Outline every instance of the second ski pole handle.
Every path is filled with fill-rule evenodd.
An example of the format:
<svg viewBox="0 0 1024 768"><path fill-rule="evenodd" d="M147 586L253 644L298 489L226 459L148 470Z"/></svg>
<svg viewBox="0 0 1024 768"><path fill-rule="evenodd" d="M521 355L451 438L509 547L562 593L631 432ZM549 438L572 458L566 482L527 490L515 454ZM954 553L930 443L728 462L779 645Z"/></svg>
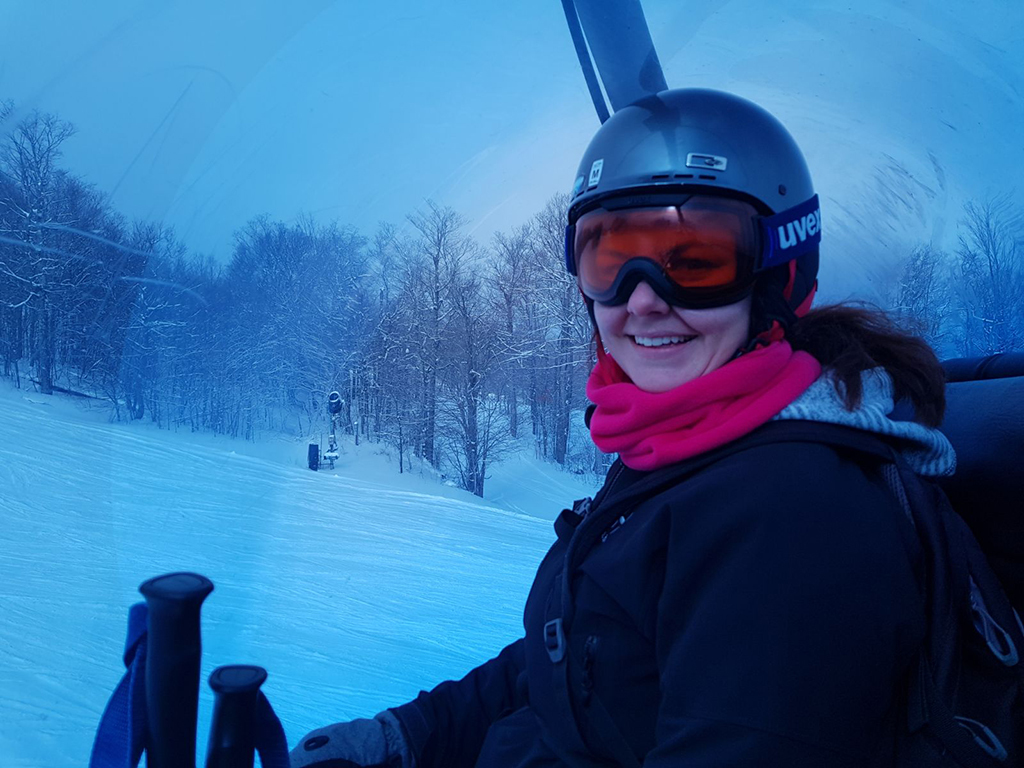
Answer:
<svg viewBox="0 0 1024 768"><path fill-rule="evenodd" d="M215 703L206 763L206 768L253 768L257 734L257 722L259 689L268 676L263 667L244 665L231 665L217 668L210 676L209 684L215 693Z"/></svg>
<svg viewBox="0 0 1024 768"><path fill-rule="evenodd" d="M139 589L146 599L148 611L148 646L145 672L148 736L146 746L146 763L149 768L194 768L196 757L196 733L201 653L200 616L201 604L214 588L212 582L199 574L180 572L156 577L143 583Z"/></svg>

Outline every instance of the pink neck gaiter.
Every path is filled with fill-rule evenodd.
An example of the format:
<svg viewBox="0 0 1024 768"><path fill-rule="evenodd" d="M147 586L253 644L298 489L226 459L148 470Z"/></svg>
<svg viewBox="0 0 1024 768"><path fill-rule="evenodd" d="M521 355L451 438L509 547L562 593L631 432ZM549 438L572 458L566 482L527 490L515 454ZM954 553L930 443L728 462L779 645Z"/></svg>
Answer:
<svg viewBox="0 0 1024 768"><path fill-rule="evenodd" d="M655 393L643 391L632 382L610 355L605 354L598 340L598 361L588 380L586 390L588 398L596 405L590 424L591 439L603 453L619 453L623 462L632 469L648 471L692 457L737 439L768 421L805 391L821 374L821 364L807 352L794 351L776 327L768 345L745 354L713 371L667 392Z"/></svg>

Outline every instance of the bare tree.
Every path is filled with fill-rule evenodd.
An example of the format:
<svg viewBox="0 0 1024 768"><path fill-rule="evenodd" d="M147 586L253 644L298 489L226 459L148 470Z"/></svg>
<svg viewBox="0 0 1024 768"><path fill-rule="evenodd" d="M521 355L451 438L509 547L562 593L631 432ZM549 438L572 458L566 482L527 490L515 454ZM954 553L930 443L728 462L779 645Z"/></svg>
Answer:
<svg viewBox="0 0 1024 768"><path fill-rule="evenodd" d="M416 315L423 298L418 289L423 282L422 275L417 273L417 263L412 256L413 246L401 238L392 224L382 223L378 227L369 251L369 259L377 300L373 312L373 324L366 337L360 366L368 371L372 392L374 435L397 449L399 472L404 472L407 454L413 445L421 444L422 424L418 418L422 411L421 369L419 352L422 348Z"/></svg>
<svg viewBox="0 0 1024 768"><path fill-rule="evenodd" d="M951 300L947 276L948 265L944 254L928 245L921 245L911 251L904 261L898 278L891 289L888 305L893 314L921 335L936 349L940 349L944 344Z"/></svg>
<svg viewBox="0 0 1024 768"><path fill-rule="evenodd" d="M978 204L970 202L966 205L958 252L958 307L960 314L958 341L959 351L965 355L984 355L1024 348L1024 314L1020 311L1024 303L1024 230L1021 213L1013 207L1008 196L1003 195Z"/></svg>
<svg viewBox="0 0 1024 768"><path fill-rule="evenodd" d="M529 223L515 228L509 234L495 233L493 247L493 289L498 300L497 308L502 320L501 332L495 335L495 343L500 345L500 351L506 371L504 386L509 435L513 438L518 437L519 407L519 394L525 384L522 380L525 360L537 347L536 335L529 333L530 323L526 317L534 297L535 264L530 255L537 249L533 227Z"/></svg>
<svg viewBox="0 0 1024 768"><path fill-rule="evenodd" d="M541 431L552 458L559 464L565 464L571 414L580 397L582 378L591 363L589 349L592 332L586 310L575 281L564 269L565 216L569 201L569 195L559 193L552 197L535 219L536 243L534 262L537 273L537 296L543 303L548 320L539 324L550 351L540 363L537 400L546 407L535 412L543 418Z"/></svg>
<svg viewBox="0 0 1024 768"><path fill-rule="evenodd" d="M0 171L3 175L4 187L0 202L5 214L0 225L0 234L24 244L21 248L6 249L0 262L0 273L7 282L5 306L18 314L18 325L23 325L32 342L30 351L40 389L44 394L52 394L57 340L57 321L54 294L60 288L61 274L67 260L59 250L53 247L51 232L73 225L62 213L61 193L66 177L57 166L63 144L75 131L70 124L53 115L34 112L17 124L0 142Z"/></svg>
<svg viewBox="0 0 1024 768"><path fill-rule="evenodd" d="M300 433L322 424L326 392L336 388L344 392L346 424L356 439L387 440L397 446L402 470L411 451L437 468L454 469L464 487L482 495L487 469L510 438L521 433L520 403L529 400L532 425L544 455L566 462L570 415L582 405L580 384L590 364L589 326L573 280L563 272L561 254L565 197L555 197L532 222L495 237L487 260L463 230L463 220L454 210L431 202L410 218L410 238L384 224L368 249L357 232L305 218L288 225L259 216L237 231L231 262L222 268L189 254L171 232L147 223L128 223L109 208L102 195L58 166L61 146L73 130L56 117L34 113L9 129L0 143L0 349L5 375L18 377L18 363L27 357L44 392L65 379L110 399L118 418L150 418L162 426L212 430L244 437L297 424ZM11 107L3 104L0 119L10 124Z"/></svg>
<svg viewBox="0 0 1024 768"><path fill-rule="evenodd" d="M450 277L464 258L470 246L469 241L461 232L464 222L461 216L449 207L442 207L431 201L427 201L427 210L409 216L409 221L418 233L417 250L426 267L418 274L423 278L419 288L426 300L425 315L420 318L422 333L420 357L422 368L423 413L422 456L431 464L438 467L439 459L435 451L436 417L443 331L450 307Z"/></svg>
<svg viewBox="0 0 1024 768"><path fill-rule="evenodd" d="M482 498L488 463L496 459L508 442L502 411L496 394L489 386L505 357L496 342L501 323L491 310L491 302L485 294L485 283L480 274L483 264L462 263L455 266L452 273L451 314L445 337L445 387L442 402L448 418L443 420L444 432L450 447L450 458L459 473L461 486Z"/></svg>

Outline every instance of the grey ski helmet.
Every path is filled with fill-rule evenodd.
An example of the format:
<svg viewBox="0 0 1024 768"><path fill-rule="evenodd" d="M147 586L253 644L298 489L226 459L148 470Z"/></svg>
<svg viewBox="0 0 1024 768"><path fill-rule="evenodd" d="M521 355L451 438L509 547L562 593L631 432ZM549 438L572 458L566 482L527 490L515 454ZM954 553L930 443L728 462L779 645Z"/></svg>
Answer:
<svg viewBox="0 0 1024 768"><path fill-rule="evenodd" d="M645 194L689 191L730 196L750 201L762 215L762 228L767 244L765 261L758 268L761 286L772 285L771 313L788 325L813 291L817 275L820 222L816 195L805 160L793 137L775 117L753 102L725 92L693 88L662 91L617 111L600 127L586 150L579 167L568 210L567 267L575 274L570 251L573 225L580 216L611 198L635 199L635 206L644 206Z"/></svg>

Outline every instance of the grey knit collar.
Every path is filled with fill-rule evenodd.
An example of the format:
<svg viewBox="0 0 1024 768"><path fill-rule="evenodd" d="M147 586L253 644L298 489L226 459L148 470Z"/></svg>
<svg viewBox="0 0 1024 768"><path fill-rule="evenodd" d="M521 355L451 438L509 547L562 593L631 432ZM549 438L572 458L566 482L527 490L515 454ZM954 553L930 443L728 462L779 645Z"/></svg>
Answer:
<svg viewBox="0 0 1024 768"><path fill-rule="evenodd" d="M893 420L889 415L894 409L892 380L882 367L862 371L863 401L855 411L847 410L835 386L833 377L828 370L799 397L776 416L775 420L798 419L845 425L898 439L894 444L908 463L918 474L926 476L945 476L953 474L956 464L955 450L939 429L929 428L915 422Z"/></svg>

